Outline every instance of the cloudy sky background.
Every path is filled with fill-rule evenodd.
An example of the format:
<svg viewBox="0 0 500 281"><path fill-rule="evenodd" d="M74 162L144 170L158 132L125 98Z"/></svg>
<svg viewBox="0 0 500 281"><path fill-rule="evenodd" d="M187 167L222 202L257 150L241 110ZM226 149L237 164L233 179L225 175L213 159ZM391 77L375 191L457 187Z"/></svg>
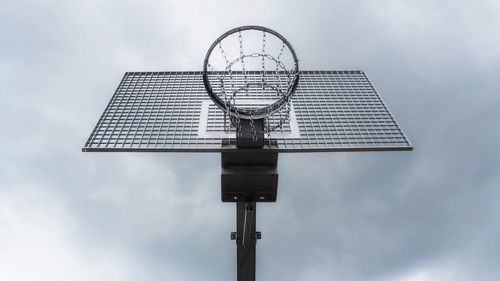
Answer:
<svg viewBox="0 0 500 281"><path fill-rule="evenodd" d="M0 280L117 280L235 280L236 247L228 234L235 229L235 205L220 203L220 156L216 154L170 154L84 153L80 150L125 71L200 70L205 51L217 36L236 25L256 24L271 27L287 37L298 52L302 69L365 69L414 145L414 152L294 154L280 155L278 203L258 205L257 225L263 236L257 247L257 280L386 280L390 281L465 280L500 280L500 127L500 1L403 1L399 0L363 1L66 1L0 1Z"/></svg>

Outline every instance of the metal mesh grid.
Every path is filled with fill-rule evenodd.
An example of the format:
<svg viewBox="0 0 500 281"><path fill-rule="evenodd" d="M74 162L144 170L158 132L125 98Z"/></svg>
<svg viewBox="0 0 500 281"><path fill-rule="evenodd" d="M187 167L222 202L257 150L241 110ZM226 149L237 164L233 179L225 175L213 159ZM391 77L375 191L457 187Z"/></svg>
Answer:
<svg viewBox="0 0 500 281"><path fill-rule="evenodd" d="M235 131L235 128L231 127L228 127L230 124L229 120L226 118L224 112L214 104L209 104L207 128L206 131L210 133L211 132L224 132L229 130L231 131ZM288 121L287 123L283 124L283 128L279 129L277 133L291 133L291 129ZM274 124L278 123L278 114L271 117L270 124ZM261 106L265 106L264 102ZM199 116L202 118L204 116Z"/></svg>
<svg viewBox="0 0 500 281"><path fill-rule="evenodd" d="M170 151L215 152L224 150L221 143L227 136L209 134L212 132L224 132L224 113L212 105L207 109L208 119L202 120L202 105L211 102L205 91L202 80L202 72L128 72L124 76L84 147L82 151ZM289 134L290 126L285 127L285 131L271 136L277 141L277 147L270 149L282 152L345 151L360 150L374 151L387 150L412 150L411 145L371 83L363 71L301 71L299 85L292 100L298 134ZM208 134L200 134L200 119L208 130Z"/></svg>

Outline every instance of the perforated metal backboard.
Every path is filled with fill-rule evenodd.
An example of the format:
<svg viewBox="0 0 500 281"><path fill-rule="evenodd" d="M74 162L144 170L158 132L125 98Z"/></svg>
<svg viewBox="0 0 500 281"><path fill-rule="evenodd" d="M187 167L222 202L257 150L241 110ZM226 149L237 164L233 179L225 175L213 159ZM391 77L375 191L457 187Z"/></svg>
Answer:
<svg viewBox="0 0 500 281"><path fill-rule="evenodd" d="M202 79L202 72L127 72L123 78L82 150L87 151L197 152L217 152L235 149L235 131L224 114L210 99L205 90ZM282 152L360 151L411 150L412 146L402 131L372 84L363 71L301 71L299 84L291 103L290 122L280 130L271 133L271 137L264 149ZM243 101L249 105L258 105L262 102L256 98ZM250 78L259 79L259 72L247 73Z"/></svg>

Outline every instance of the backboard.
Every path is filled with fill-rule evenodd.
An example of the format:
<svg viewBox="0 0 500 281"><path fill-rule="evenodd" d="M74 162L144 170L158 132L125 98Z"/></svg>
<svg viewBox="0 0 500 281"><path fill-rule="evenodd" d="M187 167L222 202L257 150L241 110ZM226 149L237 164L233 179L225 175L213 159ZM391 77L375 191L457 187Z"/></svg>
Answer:
<svg viewBox="0 0 500 281"><path fill-rule="evenodd" d="M203 84L201 71L173 72L127 72L124 76L84 146L82 150L88 152L120 151L125 152L222 152L236 149L236 135L224 113L209 99ZM280 130L273 132L264 149L276 152L320 152L412 150L412 146L365 73L365 71L300 71L300 82L291 101L290 121ZM242 101L250 106L264 102L256 98ZM250 79L259 79L260 75L258 71L246 73Z"/></svg>

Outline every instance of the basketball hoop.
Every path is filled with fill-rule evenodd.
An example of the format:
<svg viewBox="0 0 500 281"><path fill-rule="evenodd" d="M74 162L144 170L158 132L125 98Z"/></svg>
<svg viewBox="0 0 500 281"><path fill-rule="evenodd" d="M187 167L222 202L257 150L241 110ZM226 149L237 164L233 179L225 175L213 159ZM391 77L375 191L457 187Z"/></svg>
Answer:
<svg viewBox="0 0 500 281"><path fill-rule="evenodd" d="M278 33L268 28L259 26L242 26L230 30L219 37L209 48L204 61L203 70L203 78L205 89L212 100L230 119L233 126L240 130L241 119L249 120L255 137L255 120L265 120L265 132L270 138L270 132L282 127L284 123L288 121L290 114L290 102L299 81L299 72L298 59L294 50L288 40ZM279 116L273 125L269 117L274 115Z"/></svg>
<svg viewBox="0 0 500 281"><path fill-rule="evenodd" d="M358 151L411 151L413 147L401 129L363 70L313 70L300 72L301 87L297 88L299 77L298 59L293 48L285 38L273 30L258 26L242 26L226 32L211 45L204 60L203 71L126 72L82 149L86 152L178 152L221 153L221 202L236 203L236 230L229 235L236 243L236 277L238 281L256 281L256 243L261 237L261 232L256 230L257 202L276 202L278 185L278 153L312 153ZM297 94L292 107L291 99L297 89ZM204 94L203 87L207 90L211 100ZM202 75L204 86L199 81ZM270 132L279 128L281 132Z"/></svg>

